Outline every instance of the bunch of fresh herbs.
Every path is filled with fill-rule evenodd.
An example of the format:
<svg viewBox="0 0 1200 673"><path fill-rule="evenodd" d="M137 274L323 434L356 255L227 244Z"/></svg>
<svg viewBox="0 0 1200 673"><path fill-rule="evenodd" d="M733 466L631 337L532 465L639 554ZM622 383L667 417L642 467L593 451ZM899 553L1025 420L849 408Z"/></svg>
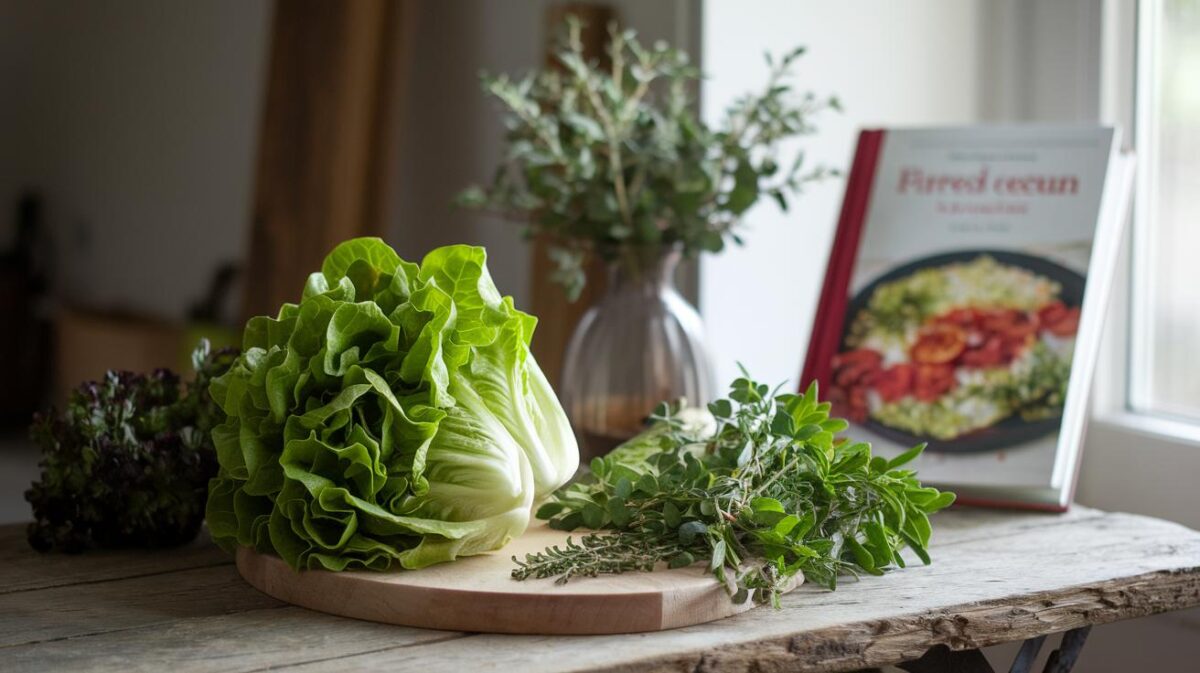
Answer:
<svg viewBox="0 0 1200 673"><path fill-rule="evenodd" d="M802 578L834 590L839 576L860 573L877 574L905 563L900 551L907 546L926 564L931 531L928 515L953 503L955 495L920 485L914 472L902 467L921 453L923 444L892 459L871 456L870 445L837 436L848 426L844 420L829 417L830 404L818 402L815 382L804 394L777 394L746 377L735 380L729 397L707 406L716 421L715 431L696 432L695 425L683 422L679 408L661 404L652 417L657 427L604 457L592 460L590 476L563 489L537 512L552 528L569 531L584 527L598 531L516 561L515 579L555 577L562 583L573 577L653 569L662 562L673 568L701 562L730 589L734 600L778 603L779 595Z"/></svg>
<svg viewBox="0 0 1200 673"><path fill-rule="evenodd" d="M208 480L217 474L217 462L209 433L221 414L207 393L209 381L229 368L237 354L229 349L212 351L204 341L192 356L197 376L181 390L179 375L163 368L147 374L110 370L101 381L86 382L71 393L65 412L35 416L30 435L42 447L41 476L24 495L32 505L35 521L28 529L29 544L40 551L80 552L92 547L162 547L184 543L195 537L203 519Z"/></svg>
<svg viewBox="0 0 1200 673"><path fill-rule="evenodd" d="M711 128L697 116L691 93L701 74L684 53L660 41L648 48L639 43L634 33L610 27L607 68L586 59L579 22L570 21L555 66L517 79L483 74L483 87L505 106L507 152L488 187L471 187L459 196L460 204L487 210L525 223L525 235L545 234L551 241L550 257L559 265L556 277L574 297L585 282L581 262L586 253L595 253L605 260L644 258L641 248L680 247L686 256L722 250L728 240L741 244L738 230L742 215L763 196L771 197L786 211L789 198L807 183L835 173L824 167L806 168L802 152L785 161L780 157L783 141L815 131L810 119L825 109L839 109L838 100L807 93L796 96L788 82L803 48L795 49L776 61L768 55L769 76L761 91L741 97L729 107L719 128Z"/></svg>

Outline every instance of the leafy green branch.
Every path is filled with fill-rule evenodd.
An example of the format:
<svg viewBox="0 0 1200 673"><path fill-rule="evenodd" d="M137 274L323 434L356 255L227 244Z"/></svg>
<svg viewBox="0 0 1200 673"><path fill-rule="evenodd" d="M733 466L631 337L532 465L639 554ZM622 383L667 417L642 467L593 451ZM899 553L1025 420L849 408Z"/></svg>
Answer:
<svg viewBox="0 0 1200 673"><path fill-rule="evenodd" d="M638 248L680 247L686 256L721 251L729 240L740 245L742 216L765 194L786 211L790 198L808 184L838 173L824 166L808 167L800 151L780 170L785 141L816 131L811 120L827 110L840 108L837 99L806 93L797 97L789 80L804 49L795 49L777 61L768 56L769 75L762 91L739 98L729 107L719 128L710 128L697 116L690 92L701 75L685 53L660 42L645 48L632 32L611 26L607 68L586 60L579 22L571 20L556 55L557 66L519 77L482 75L483 88L505 108L506 152L489 185L470 187L458 196L459 204L523 222L525 234L549 237L561 279L573 297L583 287L582 257L593 253L610 262Z"/></svg>

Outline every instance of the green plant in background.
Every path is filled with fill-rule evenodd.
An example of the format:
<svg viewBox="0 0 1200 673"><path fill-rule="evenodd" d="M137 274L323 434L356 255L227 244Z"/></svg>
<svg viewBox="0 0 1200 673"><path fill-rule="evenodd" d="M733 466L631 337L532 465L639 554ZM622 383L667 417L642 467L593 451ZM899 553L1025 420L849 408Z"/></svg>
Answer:
<svg viewBox="0 0 1200 673"><path fill-rule="evenodd" d="M920 485L914 472L902 467L921 453L923 444L891 460L871 455L870 445L836 436L849 426L844 420L829 417L829 403L818 403L815 383L802 395L769 393L767 386L742 378L733 382L730 397L708 404L716 426L708 429L665 403L654 412L656 427L591 463L590 476L563 489L536 513L553 528L570 531L583 527L601 531L516 561L513 577L557 577L562 583L575 576L654 569L661 562L677 568L703 561L738 601L778 602L779 595L801 577L833 590L840 574L862 572L880 575L886 568L905 565L900 552L906 545L925 563L931 531L928 515L952 504L955 495Z"/></svg>
<svg viewBox="0 0 1200 673"><path fill-rule="evenodd" d="M535 503L569 480L578 466L578 452L567 419L528 347L537 320L514 308L511 297L502 297L489 276L484 249L459 245L434 249L418 264L404 261L382 240L362 237L339 244L309 278L299 304L284 304L277 316L251 318L244 331L244 353L226 375L214 380L209 390L228 418L212 431L221 469L210 485L207 515L213 538L227 550L239 545L277 554L294 568L417 568L499 548L526 529Z"/></svg>
<svg viewBox="0 0 1200 673"><path fill-rule="evenodd" d="M578 22L569 21L565 42L556 55L561 69L547 69L519 78L483 75L483 88L504 105L507 147L504 159L488 187L471 187L458 196L461 205L484 209L524 222L526 235L547 234L553 244L550 254L558 266L556 277L574 298L583 286L582 258L592 252L609 262L622 257L637 265L639 248L679 245L686 256L721 251L728 241L743 243L738 231L743 213L766 195L786 211L789 196L835 171L822 167L807 168L799 151L788 162L781 159L783 141L815 131L810 121L815 114L840 107L836 98L820 98L809 92L796 98L789 82L795 62L805 51L798 48L775 61L768 55L769 77L762 91L741 97L730 106L719 128L709 128L697 115L688 90L701 76L686 54L659 42L646 49L631 32L610 28L610 69L586 62Z"/></svg>
<svg viewBox="0 0 1200 673"><path fill-rule="evenodd" d="M192 354L196 375L181 397L179 376L164 368L146 375L122 371L108 371L102 381L86 382L73 392L63 414L36 415L30 433L42 449L41 476L26 493L36 519L27 530L30 544L39 551L81 552L91 547L160 547L181 544L194 538L202 522L208 481L218 470L209 432L223 417L207 393L209 382L229 368L237 352L226 349L211 352L206 341Z"/></svg>

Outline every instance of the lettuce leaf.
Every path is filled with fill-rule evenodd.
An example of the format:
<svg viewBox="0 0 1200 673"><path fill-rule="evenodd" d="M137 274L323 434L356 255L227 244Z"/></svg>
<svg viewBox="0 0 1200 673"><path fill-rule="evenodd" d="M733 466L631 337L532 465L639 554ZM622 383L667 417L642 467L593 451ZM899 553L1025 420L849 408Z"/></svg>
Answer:
<svg viewBox="0 0 1200 673"><path fill-rule="evenodd" d="M497 549L525 530L533 507L570 478L579 464L576 442L561 407L528 347L537 321L500 295L488 272L483 248L450 245L430 252L419 265L404 261L380 239L362 237L338 245L306 283L299 304L285 304L276 316L250 319L243 334L243 353L226 374L214 380L208 391L227 418L212 431L221 471L210 483L207 516L213 539L228 550L240 545L279 555L294 568L416 568Z"/></svg>

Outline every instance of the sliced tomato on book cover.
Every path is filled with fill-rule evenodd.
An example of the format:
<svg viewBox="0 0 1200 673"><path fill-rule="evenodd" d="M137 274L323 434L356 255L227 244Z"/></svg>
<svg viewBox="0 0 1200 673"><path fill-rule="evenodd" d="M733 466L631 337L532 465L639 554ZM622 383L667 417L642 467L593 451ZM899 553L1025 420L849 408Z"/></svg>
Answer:
<svg viewBox="0 0 1200 673"><path fill-rule="evenodd" d="M958 491L962 502L1062 510L1070 503L1079 461L1088 391L1131 186L1130 159L1119 154L1119 134L1114 128L1029 126L867 130L859 136L802 376L802 385L816 379L835 410L863 430L883 456L926 443L916 468L927 481Z"/></svg>

